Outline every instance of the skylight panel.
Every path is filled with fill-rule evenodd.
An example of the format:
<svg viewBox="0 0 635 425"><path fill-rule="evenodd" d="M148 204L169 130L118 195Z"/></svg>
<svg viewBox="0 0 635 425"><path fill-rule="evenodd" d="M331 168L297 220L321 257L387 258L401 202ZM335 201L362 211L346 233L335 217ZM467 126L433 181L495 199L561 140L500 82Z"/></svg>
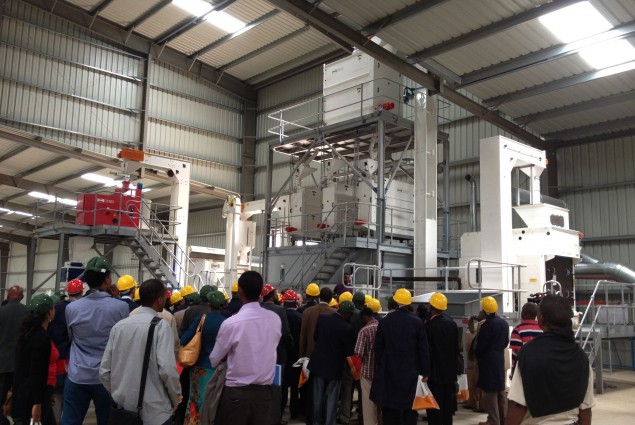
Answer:
<svg viewBox="0 0 635 425"><path fill-rule="evenodd" d="M546 27L559 39L566 44L575 41L609 30L613 27L606 18L593 6L587 0L555 11L540 17L539 21Z"/></svg>
<svg viewBox="0 0 635 425"><path fill-rule="evenodd" d="M194 16L201 16L211 11L213 7L210 3L202 0L173 0L172 3L176 6L184 10L190 14Z"/></svg>

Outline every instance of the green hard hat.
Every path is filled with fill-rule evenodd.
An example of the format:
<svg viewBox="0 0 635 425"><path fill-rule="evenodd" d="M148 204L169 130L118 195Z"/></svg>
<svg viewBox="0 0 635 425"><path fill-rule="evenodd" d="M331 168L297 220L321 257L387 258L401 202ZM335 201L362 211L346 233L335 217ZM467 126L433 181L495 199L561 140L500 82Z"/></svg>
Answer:
<svg viewBox="0 0 635 425"><path fill-rule="evenodd" d="M87 263L85 269L87 271L92 271L102 273L106 273L111 271L111 266L107 259L103 257L92 257Z"/></svg>
<svg viewBox="0 0 635 425"><path fill-rule="evenodd" d="M217 290L210 285L204 285L204 286L200 288L199 293L202 298L208 298L208 294L211 292Z"/></svg>
<svg viewBox="0 0 635 425"><path fill-rule="evenodd" d="M338 312L344 314L351 314L355 312L355 307L352 301L344 301L340 304L339 305Z"/></svg>
<svg viewBox="0 0 635 425"><path fill-rule="evenodd" d="M366 295L363 292L359 291L353 295L353 303L362 305L365 303L365 299Z"/></svg>
<svg viewBox="0 0 635 425"><path fill-rule="evenodd" d="M53 307L55 303L52 297L48 295L44 294L36 294L31 300L29 304L29 309L33 312L41 315L46 313Z"/></svg>
<svg viewBox="0 0 635 425"><path fill-rule="evenodd" d="M207 296L210 305L215 308L219 308L223 306L225 303L225 298L224 294L219 291L211 291Z"/></svg>

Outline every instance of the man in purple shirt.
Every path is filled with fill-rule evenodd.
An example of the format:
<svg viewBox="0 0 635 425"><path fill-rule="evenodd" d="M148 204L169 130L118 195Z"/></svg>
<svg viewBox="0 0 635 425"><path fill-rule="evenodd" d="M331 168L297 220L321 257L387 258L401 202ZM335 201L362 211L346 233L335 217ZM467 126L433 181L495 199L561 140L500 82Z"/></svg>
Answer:
<svg viewBox="0 0 635 425"><path fill-rule="evenodd" d="M276 349L281 337L281 319L274 313L261 307L258 301L263 285L263 278L258 272L249 271L242 274L238 282L238 295L243 305L238 313L223 322L218 333L215 346L210 356L211 365L215 368L223 361L227 361L226 379L215 420L216 424L244 425L269 425L273 398L273 384L277 354Z"/></svg>

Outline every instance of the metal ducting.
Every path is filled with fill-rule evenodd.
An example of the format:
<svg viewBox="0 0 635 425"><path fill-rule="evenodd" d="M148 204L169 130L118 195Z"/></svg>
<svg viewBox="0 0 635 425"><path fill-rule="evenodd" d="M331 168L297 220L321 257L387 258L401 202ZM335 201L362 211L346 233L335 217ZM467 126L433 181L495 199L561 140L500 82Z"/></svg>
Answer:
<svg viewBox="0 0 635 425"><path fill-rule="evenodd" d="M576 278L591 279L602 279L613 280L625 283L635 283L635 271L627 266L618 263L602 262L586 254L581 253L582 262L574 266L574 273Z"/></svg>

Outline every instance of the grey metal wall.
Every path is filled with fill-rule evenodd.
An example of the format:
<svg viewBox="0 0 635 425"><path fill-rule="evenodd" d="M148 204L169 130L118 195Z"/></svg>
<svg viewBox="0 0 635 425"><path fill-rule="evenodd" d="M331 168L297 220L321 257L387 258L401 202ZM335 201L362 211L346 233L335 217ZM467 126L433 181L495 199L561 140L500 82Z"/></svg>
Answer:
<svg viewBox="0 0 635 425"><path fill-rule="evenodd" d="M571 210L571 227L584 233L585 237L582 242L583 250L589 254L604 261L619 262L635 267L635 221L632 216L635 209L635 136L566 148L558 150L558 190Z"/></svg>
<svg viewBox="0 0 635 425"><path fill-rule="evenodd" d="M123 145L167 156L175 156L192 162L192 179L232 191L239 191L243 130L243 102L188 73L174 69L153 58L132 53L42 10L16 0L6 0L0 28L0 123L91 151L114 156ZM142 141L144 116L147 120L147 131ZM143 95L146 83L148 91L147 106Z"/></svg>
<svg viewBox="0 0 635 425"><path fill-rule="evenodd" d="M190 213L188 224L188 245L202 246L216 248L225 248L225 239L226 221L222 216L222 208L208 210Z"/></svg>

